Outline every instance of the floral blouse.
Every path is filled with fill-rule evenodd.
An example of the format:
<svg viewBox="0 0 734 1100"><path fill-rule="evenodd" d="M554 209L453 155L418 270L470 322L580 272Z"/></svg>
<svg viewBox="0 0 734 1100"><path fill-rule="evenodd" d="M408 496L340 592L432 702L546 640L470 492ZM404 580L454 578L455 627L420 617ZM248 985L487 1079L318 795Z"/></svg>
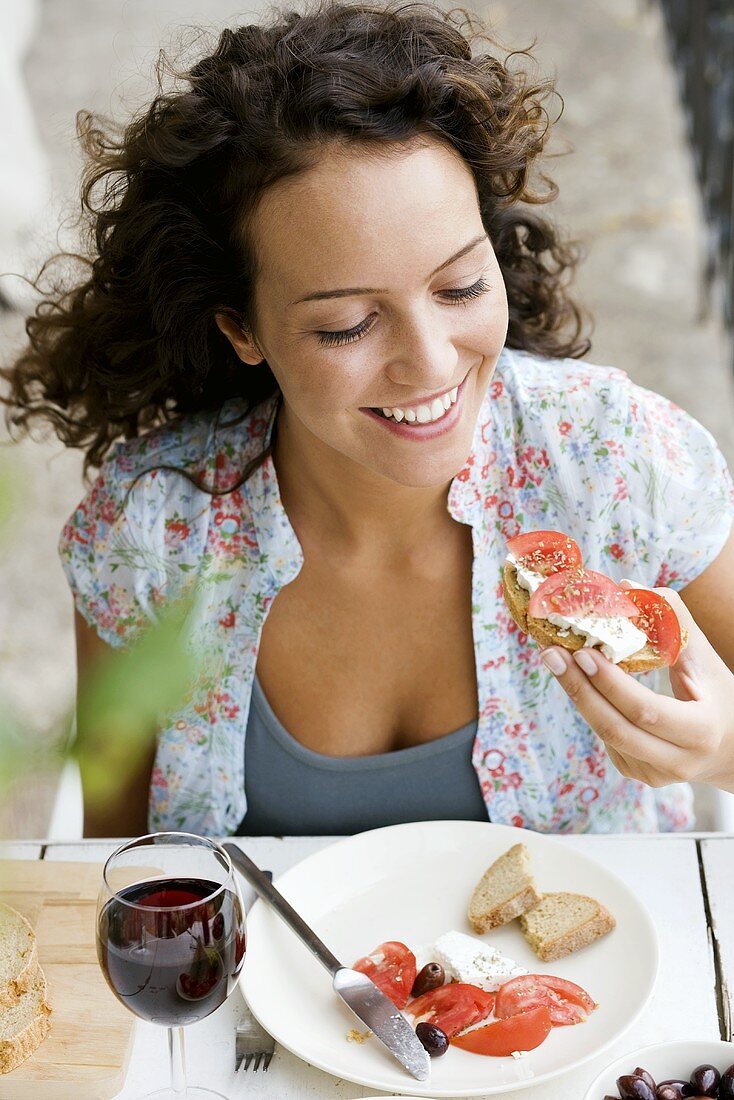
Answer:
<svg viewBox="0 0 734 1100"><path fill-rule="evenodd" d="M685 587L716 558L728 538L734 514L734 489L725 461L710 433L672 402L633 383L623 371L575 360L548 360L505 348L500 357L477 422L471 452L450 486L446 506L454 519L472 527L474 553L472 611L478 690L478 727L472 759L491 821L549 832L685 830L693 825L691 790L684 784L655 789L621 776L605 754L606 749L541 662L538 647L513 623L502 598L501 574L506 539L525 529L559 529L579 542L587 567L652 586ZM276 473L270 456L238 490L212 496L167 466L185 470L221 490L235 484L246 463L268 443L277 403L273 397L244 417L241 399L230 400L219 413L189 415L115 447L92 487L63 529L59 552L79 610L107 644L124 647L153 619L160 604L196 580L197 598L190 637L206 650L207 665L182 706L160 730L148 806L150 829L180 829L210 835L233 833L245 815L246 729L261 630L274 597L299 573L303 554L280 499Z"/></svg>

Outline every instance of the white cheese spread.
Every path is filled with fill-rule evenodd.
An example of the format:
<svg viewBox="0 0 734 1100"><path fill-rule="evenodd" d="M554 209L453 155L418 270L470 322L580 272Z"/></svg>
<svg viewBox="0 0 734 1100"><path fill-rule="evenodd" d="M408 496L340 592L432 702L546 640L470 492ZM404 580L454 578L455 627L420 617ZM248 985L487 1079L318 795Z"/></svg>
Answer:
<svg viewBox="0 0 734 1100"><path fill-rule="evenodd" d="M515 977L529 973L520 966L487 943L475 937L456 931L449 931L440 937L433 946L431 958L443 966L447 980L454 979L477 986L489 992L497 990L502 984Z"/></svg>
<svg viewBox="0 0 734 1100"><path fill-rule="evenodd" d="M614 663L618 663L642 649L647 644L647 636L634 625L631 620L623 616L584 616L568 617L551 612L547 617L552 624L560 628L566 628L574 633L585 637L584 647L598 645L605 656Z"/></svg>
<svg viewBox="0 0 734 1100"><path fill-rule="evenodd" d="M614 663L618 663L642 649L647 644L647 636L634 625L631 620L623 616L565 616L555 613L546 615L549 622L558 627L563 635L570 631L585 638L584 646L599 646L603 654ZM516 568L518 585L532 594L546 578L542 575L519 565L513 554L508 554L507 561Z"/></svg>
<svg viewBox="0 0 734 1100"><path fill-rule="evenodd" d="M541 574L526 568L518 562L514 555L508 553L507 562L516 568L518 585L532 594L547 577Z"/></svg>

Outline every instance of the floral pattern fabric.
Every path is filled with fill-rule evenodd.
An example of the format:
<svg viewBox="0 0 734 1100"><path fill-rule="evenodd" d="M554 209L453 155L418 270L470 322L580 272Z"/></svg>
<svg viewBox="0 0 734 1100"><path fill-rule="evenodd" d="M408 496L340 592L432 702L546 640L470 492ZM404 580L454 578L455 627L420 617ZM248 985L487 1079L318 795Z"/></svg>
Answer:
<svg viewBox="0 0 734 1100"><path fill-rule="evenodd" d="M546 832L612 832L686 829L693 825L691 788L681 784L655 790L621 776L606 756L606 749L541 662L538 649L509 617L502 595L501 576L506 539L525 529L559 529L577 539L587 567L652 586L685 587L713 561L728 539L734 513L734 488L724 460L710 433L673 403L632 383L624 371L574 360L548 360L504 349L477 421L471 453L449 488L447 506L454 519L471 526L474 547L472 612L480 715L472 759L491 820ZM178 469L226 490L269 441L276 404L272 398L243 418L244 404L233 399L217 414L190 415L115 447L89 492L65 525L60 542L61 559L81 614L111 646L127 646L156 615L162 603L195 582L198 595L190 637L206 651L206 668L180 709L160 731L149 802L149 827L221 835L235 831L245 814L246 729L260 634L271 603L302 567L302 552L281 502L271 457L238 489L215 497L197 488Z"/></svg>

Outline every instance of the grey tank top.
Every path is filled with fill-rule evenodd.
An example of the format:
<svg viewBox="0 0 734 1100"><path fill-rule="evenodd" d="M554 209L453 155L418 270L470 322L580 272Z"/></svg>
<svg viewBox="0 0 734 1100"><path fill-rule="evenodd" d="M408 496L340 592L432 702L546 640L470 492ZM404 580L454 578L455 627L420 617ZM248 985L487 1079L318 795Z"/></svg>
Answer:
<svg viewBox="0 0 734 1100"><path fill-rule="evenodd" d="M344 835L393 824L425 820L489 820L471 756L477 721L428 743L386 753L355 757L340 757L316 753L303 746L286 731L271 708L255 676L246 734L245 790L248 810L237 832L241 835Z"/></svg>

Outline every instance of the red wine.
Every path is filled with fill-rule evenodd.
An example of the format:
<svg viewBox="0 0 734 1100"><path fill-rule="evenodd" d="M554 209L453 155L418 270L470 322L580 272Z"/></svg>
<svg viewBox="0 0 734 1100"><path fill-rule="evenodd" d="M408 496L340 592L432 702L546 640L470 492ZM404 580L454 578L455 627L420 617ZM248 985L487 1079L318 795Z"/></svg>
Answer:
<svg viewBox="0 0 734 1100"><path fill-rule="evenodd" d="M241 968L245 950L244 917L238 895L212 880L190 878L168 878L150 881L125 888L106 904L99 916L97 935L98 958L108 983L118 999L140 1018L167 1026L182 1026L205 1018L225 1001Z"/></svg>

